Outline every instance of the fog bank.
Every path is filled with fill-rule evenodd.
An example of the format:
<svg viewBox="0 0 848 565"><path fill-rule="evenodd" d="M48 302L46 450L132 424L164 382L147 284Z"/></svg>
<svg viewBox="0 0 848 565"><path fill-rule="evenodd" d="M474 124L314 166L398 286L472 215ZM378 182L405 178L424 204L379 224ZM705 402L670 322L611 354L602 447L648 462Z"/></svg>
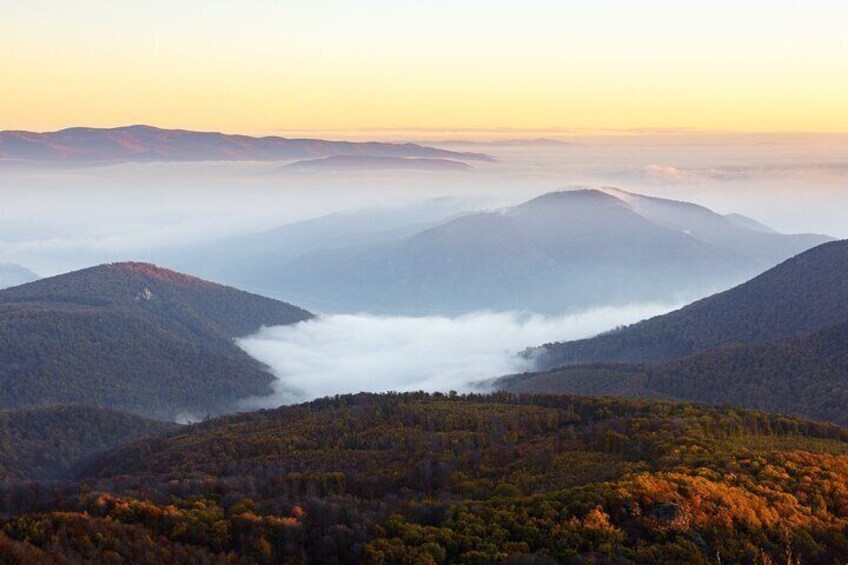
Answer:
<svg viewBox="0 0 848 565"><path fill-rule="evenodd" d="M621 324L627 324L674 309L672 305L647 304L615 308L601 308L574 315L548 317L507 312L496 313L480 312L455 318L437 317L384 317L369 315L330 315L294 325L266 328L254 335L239 341L240 346L255 358L269 366L277 378L274 396L244 401L245 408L273 407L341 393L424 390L429 391L472 391L475 382L505 374L525 371L531 368L529 362L515 355L523 349L552 341L576 339L593 335Z"/></svg>
<svg viewBox="0 0 848 565"><path fill-rule="evenodd" d="M446 141L432 143L450 150L484 152L499 159L492 163L473 162L473 170L458 173L433 171L313 171L295 174L284 166L289 162L260 162L130 163L98 165L0 161L0 262L21 264L42 275L56 274L98 263L131 259L159 261L163 253L235 236L252 234L324 215L374 207L401 207L434 198L451 197L466 211L514 205L544 193L570 186L615 186L631 192L698 203L721 213L742 213L784 233L813 232L848 238L848 224L845 219L848 138L829 136L755 136L743 135L703 136L576 136L555 142L461 143ZM206 259L213 263L217 257L211 251Z"/></svg>

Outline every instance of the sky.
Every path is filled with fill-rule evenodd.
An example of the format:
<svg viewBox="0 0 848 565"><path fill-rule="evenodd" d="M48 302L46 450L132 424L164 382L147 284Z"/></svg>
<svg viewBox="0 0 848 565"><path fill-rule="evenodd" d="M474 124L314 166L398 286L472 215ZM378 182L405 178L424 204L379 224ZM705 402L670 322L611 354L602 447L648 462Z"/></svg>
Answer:
<svg viewBox="0 0 848 565"><path fill-rule="evenodd" d="M325 132L336 137L375 137L412 132L459 137L488 132L513 135L658 130L848 132L848 3L843 0L664 1L660 0L524 0L518 3L495 0L359 0L120 0L0 0L0 129L52 130L75 125L106 127L133 123L254 134Z"/></svg>

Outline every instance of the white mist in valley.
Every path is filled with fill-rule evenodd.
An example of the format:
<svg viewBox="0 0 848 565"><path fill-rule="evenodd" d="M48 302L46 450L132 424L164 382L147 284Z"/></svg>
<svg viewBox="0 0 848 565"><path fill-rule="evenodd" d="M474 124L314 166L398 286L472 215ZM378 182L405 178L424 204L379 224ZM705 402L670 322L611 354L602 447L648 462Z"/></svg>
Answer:
<svg viewBox="0 0 848 565"><path fill-rule="evenodd" d="M245 408L273 407L341 393L397 391L468 391L478 389L476 383L502 375L530 370L532 363L516 354L526 348L550 342L588 337L622 324L626 324L672 310L674 305L645 304L620 307L605 307L577 314L550 317L509 312L479 312L452 318L435 316L423 317L393 317L364 314L352 315L328 315L294 325L265 328L255 335L239 340L239 345L253 357L269 366L277 378L272 396L244 401Z"/></svg>

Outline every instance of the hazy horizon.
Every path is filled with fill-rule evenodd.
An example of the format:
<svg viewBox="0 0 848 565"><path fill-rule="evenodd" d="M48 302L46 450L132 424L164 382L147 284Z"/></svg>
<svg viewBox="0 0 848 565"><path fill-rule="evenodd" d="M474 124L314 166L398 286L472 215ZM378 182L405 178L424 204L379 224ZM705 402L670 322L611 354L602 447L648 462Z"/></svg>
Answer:
<svg viewBox="0 0 848 565"><path fill-rule="evenodd" d="M69 4L52 0L34 0L9 4L0 23L0 51L14 56L0 58L0 71L6 79L0 102L5 111L0 128L48 130L73 125L96 126L141 123L193 129L256 133L270 129L455 128L581 129L685 128L740 131L848 131L848 69L843 26L848 10L842 2L815 0L800 10L790 0L694 3L602 1L594 2L535 0L517 5L467 0L421 4L370 0L353 5L337 0L283 3L261 0L245 5L195 0L176 3L162 0L110 3L86 0Z"/></svg>
<svg viewBox="0 0 848 565"><path fill-rule="evenodd" d="M374 207L399 208L435 198L455 198L454 213L512 205L550 191L579 186L614 186L631 192L697 203L721 213L741 213L785 233L813 232L848 238L843 210L848 169L844 148L805 144L646 145L484 145L444 146L448 149L481 151L499 158L496 163L474 163L471 172L461 172L322 171L311 175L285 172L276 163L130 163L91 167L30 164L12 167L0 165L0 188L4 195L0 232L0 260L20 263L42 274L54 274L92 262L144 258L156 249L257 232L328 214ZM79 251L82 261L73 261L73 250Z"/></svg>
<svg viewBox="0 0 848 565"><path fill-rule="evenodd" d="M334 384L342 371L383 355L382 343L358 339L369 332L392 337L404 351L449 346L488 325L494 341L474 354L483 374L522 368L512 355L535 339L588 335L633 317L627 313L660 310L733 286L801 249L757 230L848 238L848 110L848 54L842 25L848 14L843 3L816 0L799 12L791 1L694 4L608 0L592 3L533 0L519 7L473 0L422 5L371 0L352 6L338 0L284 3L262 0L238 8L225 2L120 2L34 0L8 6L0 27L0 70L7 79L0 95L0 131L50 132L71 127L114 128L133 125L232 134L232 139L192 142L142 128L145 140L126 132L114 138L10 135L0 140L0 264L11 264L9 281L58 274L110 261L146 261L313 308L320 320L245 337L245 348L292 380L292 367L279 362L281 352L300 343L295 363ZM570 232L543 212L506 237L484 212L505 210L554 191L606 187L685 203L667 214L605 215L604 202L567 221L582 225ZM394 170L378 159L353 168L287 166L345 152L318 143L279 153L250 150L243 135L364 142L415 143L442 150L423 154L457 161L424 170ZM468 376L472 365L457 348L444 365L387 363L383 382L396 370L399 386L413 386L427 371ZM729 221L689 216L692 203L722 215L739 214L756 221L737 234ZM342 343L351 343L333 371L312 362ZM340 292L343 285L373 285L373 295ZM586 312L602 312L592 324L579 317ZM628 227L608 238L620 220ZM288 275L314 271L301 281Z"/></svg>

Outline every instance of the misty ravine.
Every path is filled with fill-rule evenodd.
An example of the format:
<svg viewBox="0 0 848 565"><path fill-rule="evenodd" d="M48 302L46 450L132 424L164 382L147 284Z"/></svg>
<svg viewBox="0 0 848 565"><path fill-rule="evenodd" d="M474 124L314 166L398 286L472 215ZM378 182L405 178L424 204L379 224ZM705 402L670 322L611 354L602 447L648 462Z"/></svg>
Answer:
<svg viewBox="0 0 848 565"><path fill-rule="evenodd" d="M289 326L267 327L254 335L238 340L238 344L254 358L269 366L278 379L274 386L275 394L267 397L245 399L241 404L246 408L265 408L353 391L379 392L390 391L468 391L477 387L479 383L498 376L532 369L530 362L516 354L527 347L563 338L578 339L674 309L674 305L642 304L619 307L605 307L576 314L549 316L511 312L477 312L453 318L436 316L418 317L380 316L368 314L320 316L316 319Z"/></svg>

